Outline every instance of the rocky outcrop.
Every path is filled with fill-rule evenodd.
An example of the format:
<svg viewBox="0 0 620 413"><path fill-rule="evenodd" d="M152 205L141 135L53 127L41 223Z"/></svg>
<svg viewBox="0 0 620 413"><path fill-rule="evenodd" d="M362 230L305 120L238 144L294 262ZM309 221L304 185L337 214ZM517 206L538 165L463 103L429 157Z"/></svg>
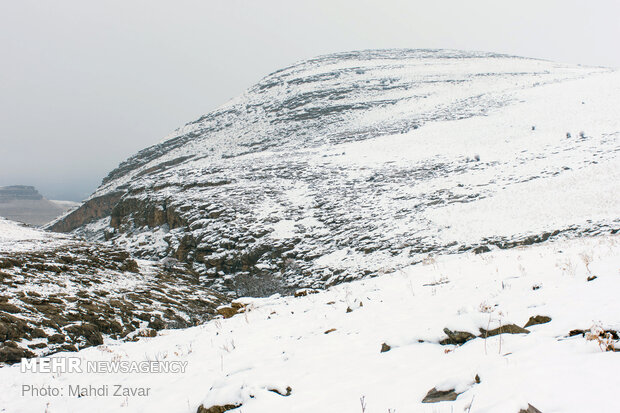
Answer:
<svg viewBox="0 0 620 413"><path fill-rule="evenodd" d="M50 224L47 228L53 231L60 232L69 232L81 226L86 225L96 220L109 216L120 199L123 194L122 192L116 192L89 199L84 204L74 211L69 214Z"/></svg>
<svg viewBox="0 0 620 413"><path fill-rule="evenodd" d="M127 252L99 244L65 240L62 245L33 251L11 252L0 252L0 363L16 363L23 357L39 356L61 351L76 351L81 348L100 345L106 336L114 339L131 340L155 335L158 330L169 328L183 328L199 324L217 315L216 309L227 302L226 297L206 288L200 283L197 275L183 264L172 262L139 265Z"/></svg>
<svg viewBox="0 0 620 413"><path fill-rule="evenodd" d="M111 220L109 225L116 230L123 232L134 227L140 227L157 228L166 225L168 229L175 229L186 225L187 223L181 215L177 212L173 206L169 206L165 201L160 204L154 204L143 199L127 196L117 201L110 213ZM184 257L176 257L181 259Z"/></svg>

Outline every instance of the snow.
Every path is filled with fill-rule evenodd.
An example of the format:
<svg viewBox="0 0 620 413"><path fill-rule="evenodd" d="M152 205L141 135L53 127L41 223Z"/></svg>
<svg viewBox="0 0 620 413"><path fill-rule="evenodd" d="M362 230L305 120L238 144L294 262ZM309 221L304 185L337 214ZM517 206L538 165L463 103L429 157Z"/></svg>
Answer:
<svg viewBox="0 0 620 413"><path fill-rule="evenodd" d="M25 251L31 251L41 249L55 248L61 245L69 243L70 237L60 234L54 234L13 221L8 220L0 217L0 253L7 253Z"/></svg>
<svg viewBox="0 0 620 413"><path fill-rule="evenodd" d="M65 200L50 200L50 202L52 202L56 204L66 210L74 209L78 207L83 203L79 202Z"/></svg>
<svg viewBox="0 0 620 413"><path fill-rule="evenodd" d="M163 360L188 362L186 373L170 374L21 373L19 365L0 369L0 404L6 412L38 411L59 412L117 412L172 411L194 413L199 405L243 404L233 412L361 412L360 397L364 399L368 412L445 412L470 411L515 413L529 403L544 412L608 411L617 386L618 353L601 351L597 343L581 336L567 337L570 330L592 328L619 329L620 245L616 236L599 236L480 254L464 254L436 257L394 273L341 285L303 297L246 298L239 301L247 305L247 312L189 329L164 331L160 336L122 344L109 341L102 346L51 357L77 356L84 360L149 361ZM22 384L66 388L71 385L150 387L150 397L21 397ZM512 323L523 326L532 315L551 316L549 323L528 327L529 334L509 334L475 339L460 346L440 345L444 328L475 333ZM461 392L456 401L422 405L422 398L432 388ZM382 342L392 346L390 351L380 353ZM598 276L593 282L585 279L592 275Z"/></svg>

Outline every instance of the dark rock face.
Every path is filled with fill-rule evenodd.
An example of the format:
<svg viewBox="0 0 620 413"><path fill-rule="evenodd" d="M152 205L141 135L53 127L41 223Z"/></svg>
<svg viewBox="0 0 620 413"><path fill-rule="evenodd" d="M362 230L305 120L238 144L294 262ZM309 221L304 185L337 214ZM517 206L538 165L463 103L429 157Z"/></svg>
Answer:
<svg viewBox="0 0 620 413"><path fill-rule="evenodd" d="M420 262L427 254L488 251L490 247L511 248L566 236L605 233L616 229L618 221L577 222L542 230L524 225L521 233L505 232L463 240L442 236L451 225L435 222L426 216L436 209L479 203L526 180L544 180L581 166L563 161L541 162L548 157L594 147L598 153L570 158L603 160L615 138L598 136L568 142L563 136L560 144L507 161L487 160L475 154L447 156L442 149L425 157L399 159L399 150L423 144L417 135L430 125L482 117L516 103L515 94L538 86L586 76L595 69L564 67L545 62L493 54L430 50L378 50L321 56L272 73L235 100L179 129L172 137L129 158L103 180L102 185L82 207L50 226L53 231L72 232L130 250L137 257L152 259L175 258L190 266L205 286L237 295L267 295L276 291L289 293L300 287L319 288ZM377 139L386 139L395 149L389 157L375 162L359 161L381 149ZM492 176L480 182L468 182L466 177L476 175ZM410 140L391 141L393 135L404 135ZM531 123L524 126L527 135L532 133ZM453 135L454 143L461 139L459 130Z"/></svg>
<svg viewBox="0 0 620 413"><path fill-rule="evenodd" d="M51 227L54 231L61 232L68 232L73 230L81 225L110 215L114 207L121 197L123 193L112 193L96 198L92 198L86 203L71 214L57 222L52 223Z"/></svg>

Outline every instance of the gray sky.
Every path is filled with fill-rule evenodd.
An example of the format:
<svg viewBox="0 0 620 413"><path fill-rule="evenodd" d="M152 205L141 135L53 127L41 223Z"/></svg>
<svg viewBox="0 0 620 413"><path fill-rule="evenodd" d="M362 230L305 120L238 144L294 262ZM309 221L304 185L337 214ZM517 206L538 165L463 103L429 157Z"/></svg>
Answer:
<svg viewBox="0 0 620 413"><path fill-rule="evenodd" d="M571 63L620 67L620 3L616 0L585 1L569 0L459 0L452 1L368 0L244 0L197 1L125 0L0 0L0 185L33 184L48 198L79 200L89 195L112 168L136 151L157 142L175 128L211 110L235 96L267 74L296 61L331 52L376 48L443 48L494 51Z"/></svg>

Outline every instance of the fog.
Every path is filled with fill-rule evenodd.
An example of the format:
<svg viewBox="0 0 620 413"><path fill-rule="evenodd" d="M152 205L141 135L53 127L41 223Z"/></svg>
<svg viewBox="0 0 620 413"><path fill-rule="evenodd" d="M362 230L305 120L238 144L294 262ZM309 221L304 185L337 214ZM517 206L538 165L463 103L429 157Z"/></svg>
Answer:
<svg viewBox="0 0 620 413"><path fill-rule="evenodd" d="M0 1L0 185L24 184L36 186L49 199L80 200L88 196L117 164L139 150L157 142L173 130L224 103L267 74L296 61L331 52L376 48L442 48L491 51L585 65L620 67L620 6L617 1L526 0L509 2L485 0L421 2L408 0L356 1L314 1L247 0L205 1L60 0L52 1Z"/></svg>

